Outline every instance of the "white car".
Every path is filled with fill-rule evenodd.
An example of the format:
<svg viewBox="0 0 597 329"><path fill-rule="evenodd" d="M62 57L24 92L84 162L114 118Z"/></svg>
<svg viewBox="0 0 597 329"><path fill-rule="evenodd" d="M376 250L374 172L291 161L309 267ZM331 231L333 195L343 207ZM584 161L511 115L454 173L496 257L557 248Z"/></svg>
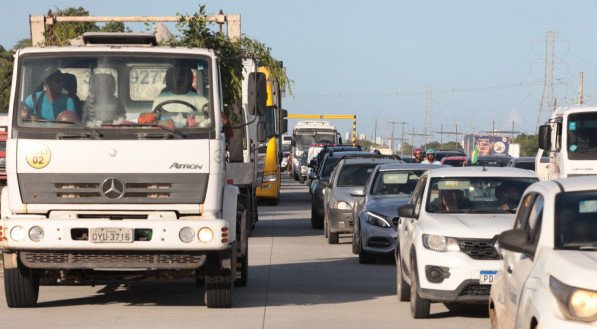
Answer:
<svg viewBox="0 0 597 329"><path fill-rule="evenodd" d="M524 190L531 184L538 180L534 172L512 168L480 167L455 167L428 170L420 179L408 205L399 206L398 241L395 252L397 268L397 294L401 301L410 300L412 317L423 318L429 316L431 302L456 303L487 303L492 282L499 267L499 256L495 247L498 235L503 231L512 227L514 220L514 211Z"/></svg>
<svg viewBox="0 0 597 329"><path fill-rule="evenodd" d="M490 311L491 327L504 329L517 328L597 328L597 175L536 183L529 187L522 198L513 229L502 233L499 239L501 253L503 257L498 274L491 289L490 302Z"/></svg>

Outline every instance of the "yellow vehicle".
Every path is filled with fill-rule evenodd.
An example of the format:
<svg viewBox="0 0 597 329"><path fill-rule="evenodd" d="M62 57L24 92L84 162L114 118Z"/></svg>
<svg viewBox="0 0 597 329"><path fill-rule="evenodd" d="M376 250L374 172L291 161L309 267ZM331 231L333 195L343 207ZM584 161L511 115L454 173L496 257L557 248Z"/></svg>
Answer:
<svg viewBox="0 0 597 329"><path fill-rule="evenodd" d="M271 78L268 68L260 67L258 71L265 74L267 83L266 87L267 93L267 98L266 102L267 108L266 112L261 116L260 120L267 123L267 139L266 143L260 144L258 149L259 157L258 172L263 174L261 184L256 187L256 194L258 201L267 203L275 206L279 202L281 182L280 166L282 155L282 140L281 135L287 132L287 111L281 108L282 90L277 82Z"/></svg>

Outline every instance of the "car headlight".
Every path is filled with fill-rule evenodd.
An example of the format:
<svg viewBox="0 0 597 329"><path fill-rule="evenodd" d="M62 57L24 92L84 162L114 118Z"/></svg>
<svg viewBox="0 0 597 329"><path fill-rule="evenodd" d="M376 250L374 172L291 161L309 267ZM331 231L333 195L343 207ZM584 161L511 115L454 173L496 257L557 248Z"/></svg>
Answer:
<svg viewBox="0 0 597 329"><path fill-rule="evenodd" d="M349 210L352 208L347 202L343 201L335 201L333 205L333 208L341 210Z"/></svg>
<svg viewBox="0 0 597 329"><path fill-rule="evenodd" d="M460 251L457 239L438 235L423 234L423 244L426 248L431 250L444 252L449 251Z"/></svg>
<svg viewBox="0 0 597 329"><path fill-rule="evenodd" d="M367 211L366 213L366 217L365 221L369 224L376 226L387 228L391 227L385 216L371 212Z"/></svg>
<svg viewBox="0 0 597 329"><path fill-rule="evenodd" d="M597 291L593 291L574 287L568 285L551 276L550 277L550 290L555 297L560 310L565 317L571 320L586 322L592 322L597 320Z"/></svg>

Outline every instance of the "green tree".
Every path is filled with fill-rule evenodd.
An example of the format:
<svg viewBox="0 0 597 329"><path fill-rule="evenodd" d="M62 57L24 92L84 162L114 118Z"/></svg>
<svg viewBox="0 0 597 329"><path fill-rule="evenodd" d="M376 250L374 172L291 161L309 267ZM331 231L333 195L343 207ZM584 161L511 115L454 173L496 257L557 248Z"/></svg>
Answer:
<svg viewBox="0 0 597 329"><path fill-rule="evenodd" d="M520 156L536 156L538 149L538 135L532 135L520 134L514 139L514 143L520 144Z"/></svg>
<svg viewBox="0 0 597 329"><path fill-rule="evenodd" d="M0 112L4 113L8 111L11 86L13 62L12 61L13 54L11 51L7 51L4 47L0 46Z"/></svg>
<svg viewBox="0 0 597 329"><path fill-rule="evenodd" d="M131 31L125 28L124 23L120 22L109 22L100 27L96 23L90 22L63 22L59 23L55 23L52 28L45 33L46 45L66 45L70 44L70 40L80 37L84 32L96 32L100 31L111 32L120 32ZM89 11L88 11L82 7L71 7L63 9L56 9L54 15L59 16L89 16Z"/></svg>
<svg viewBox="0 0 597 329"><path fill-rule="evenodd" d="M199 5L199 11L191 15L179 15L178 27L181 35L168 42L173 45L214 49L220 55L220 67L223 86L224 104L234 105L240 102L242 94L242 58L249 58L253 59L270 70L270 76L283 88L288 87L290 93L289 79L277 60L271 54L271 49L264 44L260 42L242 35L239 40L231 40L223 33L214 30L209 27L206 17L205 5Z"/></svg>
<svg viewBox="0 0 597 329"><path fill-rule="evenodd" d="M13 47L12 49L14 50L21 49L26 47L30 47L32 45L31 43L31 39L27 39L29 38L25 39L22 39L17 42Z"/></svg>

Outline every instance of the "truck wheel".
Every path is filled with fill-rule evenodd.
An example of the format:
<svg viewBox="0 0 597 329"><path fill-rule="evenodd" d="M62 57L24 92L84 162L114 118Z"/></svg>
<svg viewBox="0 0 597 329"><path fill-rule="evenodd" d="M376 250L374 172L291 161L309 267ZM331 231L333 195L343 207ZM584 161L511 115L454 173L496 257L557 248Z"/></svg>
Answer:
<svg viewBox="0 0 597 329"><path fill-rule="evenodd" d="M317 214L317 213L313 204L312 206L311 213L311 225L313 229L322 229L324 225L323 224L323 217Z"/></svg>
<svg viewBox="0 0 597 329"><path fill-rule="evenodd" d="M39 294L39 278L33 270L26 267L18 260L18 267L13 269L4 269L4 284L6 301L9 308L23 308L36 306Z"/></svg>
<svg viewBox="0 0 597 329"><path fill-rule="evenodd" d="M207 255L205 267L205 303L208 308L231 308L233 300L233 282L231 270L223 268L222 263L226 257L230 258L231 257L229 253L224 257L218 253L211 253Z"/></svg>
<svg viewBox="0 0 597 329"><path fill-rule="evenodd" d="M234 282L234 286L242 287L246 287L247 286L248 278L248 244L244 256L237 258L236 267L236 279Z"/></svg>
<svg viewBox="0 0 597 329"><path fill-rule="evenodd" d="M430 301L426 299L421 298L418 294L417 289L418 288L417 269L414 260L411 260L411 269L410 273L411 277L410 279L411 283L410 296L410 302L411 314L413 318L418 319L425 318L429 316L430 312Z"/></svg>
<svg viewBox="0 0 597 329"><path fill-rule="evenodd" d="M400 255L399 258L396 262L396 284L397 296L399 300L403 302L405 301L409 301L410 297L410 287L404 279L403 271L402 267L403 265Z"/></svg>

